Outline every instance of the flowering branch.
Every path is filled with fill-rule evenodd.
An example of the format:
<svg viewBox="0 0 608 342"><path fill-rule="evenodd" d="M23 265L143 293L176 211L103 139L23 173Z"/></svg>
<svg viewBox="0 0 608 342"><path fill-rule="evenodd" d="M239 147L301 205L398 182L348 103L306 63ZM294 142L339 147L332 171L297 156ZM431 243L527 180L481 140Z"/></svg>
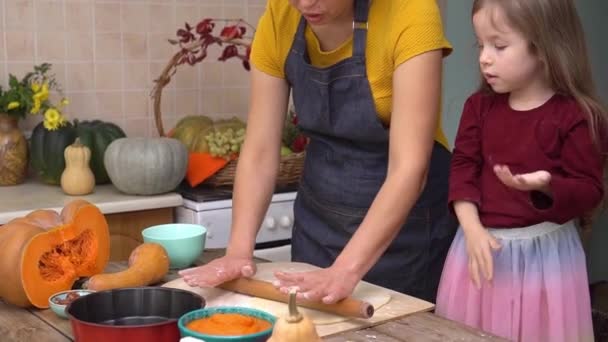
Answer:
<svg viewBox="0 0 608 342"><path fill-rule="evenodd" d="M207 51L208 47L216 44L224 48L218 60L225 61L234 58L240 59L244 68L249 72L250 68L249 58L250 58L252 36L245 36L249 28L255 34L255 28L242 19L223 19L205 18L195 26L185 23L184 27L177 30L177 39L168 39L170 44L179 46L180 50L174 54L158 78L154 80L155 84L151 94L154 99L154 107L157 130L160 136L164 136L164 131L160 114L162 90L169 82L177 70L177 66L187 64L192 66L202 61L208 56ZM218 35L214 33L216 22L225 22L224 26Z"/></svg>
<svg viewBox="0 0 608 342"><path fill-rule="evenodd" d="M251 46L251 37L244 37L247 30L246 24L255 33L255 28L242 19L218 19L206 18L193 27L185 22L185 27L178 30L177 35L179 39L170 39L169 42L174 45L179 45L183 54L177 65L185 63L193 65L201 61L207 57L207 47L216 43L220 46L225 45L224 50L218 60L223 61L235 57L241 59L246 70L250 69L249 62L249 58ZM222 29L219 36L213 35L216 21L227 22L226 26Z"/></svg>

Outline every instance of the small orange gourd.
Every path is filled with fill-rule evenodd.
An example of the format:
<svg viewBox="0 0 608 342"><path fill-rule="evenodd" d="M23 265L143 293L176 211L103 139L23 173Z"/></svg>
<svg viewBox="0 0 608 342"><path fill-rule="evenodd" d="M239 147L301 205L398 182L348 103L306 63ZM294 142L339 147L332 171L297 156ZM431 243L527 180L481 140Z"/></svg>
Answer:
<svg viewBox="0 0 608 342"><path fill-rule="evenodd" d="M84 200L74 200L66 205L60 213L50 210L36 210L24 217L15 218L0 228L0 250L2 254L0 261L0 272L2 280L0 284L0 296L5 302L22 307L48 308L48 297L54 293L71 289L75 281L80 277L93 275L102 272L108 263L110 254L110 241L108 225L104 216L96 206Z"/></svg>
<svg viewBox="0 0 608 342"><path fill-rule="evenodd" d="M296 301L296 290L292 289L289 294L288 309L288 314L283 317L279 317L274 325L273 332L268 342L320 342L321 338L317 334L315 326L311 319L298 311Z"/></svg>
<svg viewBox="0 0 608 342"><path fill-rule="evenodd" d="M119 288L144 286L157 283L163 279L169 270L169 258L167 252L160 244L154 243L143 243L137 247L132 251L128 261L129 267L125 270L120 272L99 274L93 276L84 285L87 289L97 291L107 290Z"/></svg>
<svg viewBox="0 0 608 342"><path fill-rule="evenodd" d="M62 190L69 195L83 195L91 193L95 186L95 177L89 165L91 157L91 150L80 142L80 138L76 138L75 142L65 148L64 153L65 162L66 166L61 176L60 182Z"/></svg>

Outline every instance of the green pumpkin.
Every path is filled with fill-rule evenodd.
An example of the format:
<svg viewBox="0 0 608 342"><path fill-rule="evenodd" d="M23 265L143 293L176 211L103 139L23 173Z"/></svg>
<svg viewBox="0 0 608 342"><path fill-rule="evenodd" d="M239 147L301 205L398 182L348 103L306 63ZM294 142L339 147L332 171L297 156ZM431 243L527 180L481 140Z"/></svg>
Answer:
<svg viewBox="0 0 608 342"><path fill-rule="evenodd" d="M96 184L104 184L110 181L104 163L104 154L109 144L115 140L126 136L123 130L115 124L98 120L69 123L54 131L46 130L41 122L33 130L31 138L31 164L33 169L42 181L48 184L58 185L63 171L65 168L64 151L67 146L72 144L78 136L82 144L86 145L91 151L91 159L89 165L95 176Z"/></svg>
<svg viewBox="0 0 608 342"><path fill-rule="evenodd" d="M153 195L173 191L183 179L186 173L188 162L188 152L185 146L178 140L164 137L156 138L148 138L136 137L117 139L110 144L104 156L105 164L113 184L118 190L127 194L138 195Z"/></svg>
<svg viewBox="0 0 608 342"><path fill-rule="evenodd" d="M202 116L191 116L185 117L178 122L171 137L181 141L186 146L189 151L196 152L202 152L200 153L208 152L209 148L207 143L206 136L211 130L213 127L213 121L208 117L200 115Z"/></svg>

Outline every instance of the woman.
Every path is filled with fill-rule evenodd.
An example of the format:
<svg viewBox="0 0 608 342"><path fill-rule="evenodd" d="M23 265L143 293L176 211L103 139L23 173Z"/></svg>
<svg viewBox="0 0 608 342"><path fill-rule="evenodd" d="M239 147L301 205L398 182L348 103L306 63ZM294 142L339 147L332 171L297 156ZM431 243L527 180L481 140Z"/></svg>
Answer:
<svg viewBox="0 0 608 342"><path fill-rule="evenodd" d="M303 173L295 205L295 225L292 238L292 260L322 266L320 271L290 274L277 272L275 286L285 292L292 286L297 286L302 297L331 304L350 295L360 279L434 302L442 266L456 227L447 210L447 184L450 155L439 121L442 59L451 49L443 35L438 7L434 0L269 0L266 10L259 23L252 49L251 100L246 137L239 160L234 190L232 231L226 256L203 266L179 272L190 286L213 286L240 276L251 276L256 272L252 257L256 236L273 192L279 161L282 129L291 89L300 128L310 137Z"/></svg>

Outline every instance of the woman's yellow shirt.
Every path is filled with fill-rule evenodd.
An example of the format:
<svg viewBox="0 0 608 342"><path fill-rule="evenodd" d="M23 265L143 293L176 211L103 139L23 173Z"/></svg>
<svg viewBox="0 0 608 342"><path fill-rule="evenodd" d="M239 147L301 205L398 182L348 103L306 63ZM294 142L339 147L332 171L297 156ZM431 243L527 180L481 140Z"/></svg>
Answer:
<svg viewBox="0 0 608 342"><path fill-rule="evenodd" d="M378 115L385 124L390 124L392 101L392 73L400 64L417 55L431 50L442 49L446 57L453 49L444 36L440 12L435 0L372 0L369 11L366 58L367 74ZM267 7L258 24L251 51L251 62L255 67L263 72L276 77L285 78L285 62L293 41L301 15L287 0L268 0ZM333 51L322 51L314 33L308 25L305 34L310 59L313 66L326 67L352 56L352 37ZM435 136L436 141L450 149L442 129L441 114Z"/></svg>

